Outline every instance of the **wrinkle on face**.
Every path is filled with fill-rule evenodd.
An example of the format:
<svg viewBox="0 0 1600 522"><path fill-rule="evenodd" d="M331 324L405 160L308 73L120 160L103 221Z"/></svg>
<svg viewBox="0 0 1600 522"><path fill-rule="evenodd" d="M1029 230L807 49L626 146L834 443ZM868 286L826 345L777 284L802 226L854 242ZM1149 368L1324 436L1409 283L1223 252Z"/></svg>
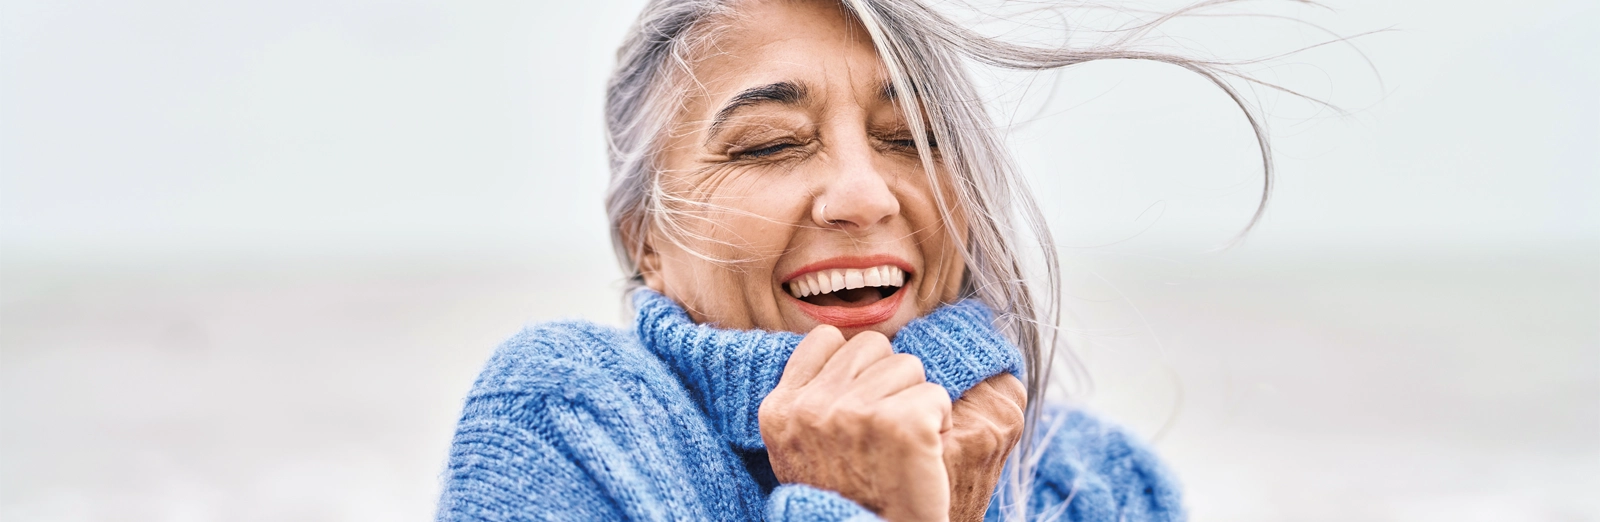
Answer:
<svg viewBox="0 0 1600 522"><path fill-rule="evenodd" d="M659 155L661 184L672 228L647 231L649 259L641 263L647 283L683 304L696 321L730 327L808 332L815 322L795 310L777 277L804 264L834 256L890 254L916 266L902 314L870 329L892 336L905 323L956 297L965 267L960 254L964 241L954 242L934 203L934 190L949 191L948 183L930 184L886 75L863 31L834 4L778 1L746 1L706 48L715 50L691 61L691 82ZM870 223L827 224L816 217L821 214L830 219L840 216L881 216Z"/></svg>

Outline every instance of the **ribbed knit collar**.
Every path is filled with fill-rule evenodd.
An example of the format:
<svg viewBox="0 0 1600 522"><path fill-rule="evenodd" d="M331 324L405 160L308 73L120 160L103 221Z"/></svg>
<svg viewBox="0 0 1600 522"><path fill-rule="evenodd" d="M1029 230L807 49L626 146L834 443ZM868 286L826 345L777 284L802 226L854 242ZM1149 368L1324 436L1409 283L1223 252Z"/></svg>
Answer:
<svg viewBox="0 0 1600 522"><path fill-rule="evenodd" d="M636 326L640 341L675 373L727 443L743 450L765 450L758 426L758 411L761 401L775 388L786 362L802 338L798 333L755 330L727 330L693 323L685 311L669 298L646 288L634 292L633 301L638 312ZM992 311L973 299L940 308L905 325L892 340L894 352L915 354L922 360L929 381L945 387L953 400L977 383L1005 371L1021 376L1022 360L1019 351L994 328Z"/></svg>

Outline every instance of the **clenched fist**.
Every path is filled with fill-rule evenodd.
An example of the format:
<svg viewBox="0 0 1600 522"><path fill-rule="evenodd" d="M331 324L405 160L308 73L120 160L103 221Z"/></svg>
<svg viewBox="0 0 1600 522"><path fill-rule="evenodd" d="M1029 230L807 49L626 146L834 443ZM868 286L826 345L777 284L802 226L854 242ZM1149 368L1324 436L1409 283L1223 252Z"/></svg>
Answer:
<svg viewBox="0 0 1600 522"><path fill-rule="evenodd" d="M944 388L926 381L923 365L916 356L893 353L888 338L874 331L863 332L846 341L838 329L824 324L806 335L787 363L779 383L759 407L759 425L775 475L782 483L800 483L837 492L891 521L947 520L951 513L950 457L945 448L946 441L976 448L975 438L949 435L952 427L952 405ZM955 460L963 467L969 458L988 451L960 450Z"/></svg>
<svg viewBox="0 0 1600 522"><path fill-rule="evenodd" d="M951 481L951 505L950 520L955 521L978 521L982 520L1009 454L1021 437L1027 400L1025 386L1011 374L1000 374L983 381L963 394L952 406L952 429L943 434L944 461Z"/></svg>

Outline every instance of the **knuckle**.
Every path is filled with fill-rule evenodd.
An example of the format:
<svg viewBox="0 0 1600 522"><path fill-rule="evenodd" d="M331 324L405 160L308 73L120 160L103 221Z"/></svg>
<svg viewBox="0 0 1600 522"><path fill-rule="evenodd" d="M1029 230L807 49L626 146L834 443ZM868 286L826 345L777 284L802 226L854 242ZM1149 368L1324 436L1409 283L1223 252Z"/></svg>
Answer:
<svg viewBox="0 0 1600 522"><path fill-rule="evenodd" d="M924 364L918 356L907 353L897 353L890 356L897 364L905 365L909 367L912 367L921 372L924 368Z"/></svg>
<svg viewBox="0 0 1600 522"><path fill-rule="evenodd" d="M880 332L868 330L857 334L851 340L851 344L857 344L859 348L873 354L878 354L882 357L886 357L893 353L891 344L888 338Z"/></svg>
<svg viewBox="0 0 1600 522"><path fill-rule="evenodd" d="M936 426L941 422L943 416L949 413L950 405L949 399L942 387L928 383L923 383L915 386L909 401L902 405L889 409L888 414L893 415L902 420L914 422L930 422Z"/></svg>
<svg viewBox="0 0 1600 522"><path fill-rule="evenodd" d="M758 419L764 424L770 421L775 422L780 422L791 414L796 406L794 398L786 395L774 394L769 396L761 402L758 408Z"/></svg>
<svg viewBox="0 0 1600 522"><path fill-rule="evenodd" d="M1026 415L1024 410L1019 407L1009 407L1004 409L1002 413L999 417L1003 423L1008 429L1021 430L1026 421Z"/></svg>
<svg viewBox="0 0 1600 522"><path fill-rule="evenodd" d="M925 439L930 436L938 437L938 417L927 412L920 412L910 409L894 409L883 413L874 417L872 425L875 432L886 438L903 441L917 441Z"/></svg>
<svg viewBox="0 0 1600 522"><path fill-rule="evenodd" d="M821 403L813 397L802 397L786 408L785 417L804 425L813 426L826 417L828 410L825 404Z"/></svg>
<svg viewBox="0 0 1600 522"><path fill-rule="evenodd" d="M1003 457L1015 443L1015 437L991 423L983 422L983 425L965 431L962 437L961 446L964 454L976 458L986 458Z"/></svg>
<svg viewBox="0 0 1600 522"><path fill-rule="evenodd" d="M897 430L899 426L906 421L904 414L891 410L879 410L871 413L863 418L863 424L870 426L876 431L882 431L893 432Z"/></svg>
<svg viewBox="0 0 1600 522"><path fill-rule="evenodd" d="M917 393L927 396L927 400L941 405L943 410L950 410L952 403L948 391L942 386L929 382L923 382L916 385Z"/></svg>
<svg viewBox="0 0 1600 522"><path fill-rule="evenodd" d="M802 409L795 412L792 418L792 422L810 430L819 430L825 428L827 421L827 416L822 412L811 409Z"/></svg>
<svg viewBox="0 0 1600 522"><path fill-rule="evenodd" d="M764 400L760 405L758 409L758 418L761 424L766 424L770 420L775 420L779 415L777 411L778 407L770 399L768 400Z"/></svg>
<svg viewBox="0 0 1600 522"><path fill-rule="evenodd" d="M1003 373L993 379L996 390L1003 396L1017 403L1021 404L1027 402L1027 391L1026 387L1018 378L1008 373Z"/></svg>
<svg viewBox="0 0 1600 522"><path fill-rule="evenodd" d="M891 371L903 373L908 376L914 375L919 382L925 382L926 378L926 372L924 364L919 357L909 354L899 353L890 355L890 367Z"/></svg>
<svg viewBox="0 0 1600 522"><path fill-rule="evenodd" d="M1024 424L1020 419L1016 421L1008 421L1008 422L997 424L994 431L1002 437L1007 439L1014 440L1018 439L1023 432Z"/></svg>
<svg viewBox="0 0 1600 522"><path fill-rule="evenodd" d="M866 421L870 421L876 414L873 408L866 404L860 402L852 401L836 405L832 410L833 417L838 419L847 424L858 424Z"/></svg>
<svg viewBox="0 0 1600 522"><path fill-rule="evenodd" d="M901 404L888 404L880 403L864 414L863 419L876 426L897 428L909 423L915 423L924 414L921 410L926 408L906 407Z"/></svg>
<svg viewBox="0 0 1600 522"><path fill-rule="evenodd" d="M990 421L990 427L986 432L992 440L992 444L997 447L1003 444L1006 440L1010 439L1013 433L1019 431L1013 429L1008 424L1004 424Z"/></svg>

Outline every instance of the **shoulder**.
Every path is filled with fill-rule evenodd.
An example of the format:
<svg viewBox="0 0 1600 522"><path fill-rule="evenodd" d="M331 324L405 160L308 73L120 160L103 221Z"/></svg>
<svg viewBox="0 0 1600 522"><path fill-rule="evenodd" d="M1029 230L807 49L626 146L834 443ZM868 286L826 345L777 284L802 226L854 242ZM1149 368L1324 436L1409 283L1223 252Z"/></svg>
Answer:
<svg viewBox="0 0 1600 522"><path fill-rule="evenodd" d="M1184 515L1177 482L1158 457L1135 436L1120 427L1079 409L1047 405L1037 428L1039 460L1036 469L1035 502L1062 509L1066 520L1184 520Z"/></svg>
<svg viewBox="0 0 1600 522"><path fill-rule="evenodd" d="M643 349L631 331L580 320L566 320L529 325L499 345L476 380L468 397L520 391L531 392L555 386L564 388L599 380L609 381L619 377L660 376L661 368L657 359Z"/></svg>
<svg viewBox="0 0 1600 522"><path fill-rule="evenodd" d="M662 511L684 503L663 492L690 487L690 482L674 475L677 449L710 436L693 437L693 419L687 396L661 363L642 348L630 331L583 321L561 321L528 326L501 344L491 356L466 399L451 447L439 507L439 520L558 518L590 519L663 518ZM650 415L664 410L678 415Z"/></svg>

